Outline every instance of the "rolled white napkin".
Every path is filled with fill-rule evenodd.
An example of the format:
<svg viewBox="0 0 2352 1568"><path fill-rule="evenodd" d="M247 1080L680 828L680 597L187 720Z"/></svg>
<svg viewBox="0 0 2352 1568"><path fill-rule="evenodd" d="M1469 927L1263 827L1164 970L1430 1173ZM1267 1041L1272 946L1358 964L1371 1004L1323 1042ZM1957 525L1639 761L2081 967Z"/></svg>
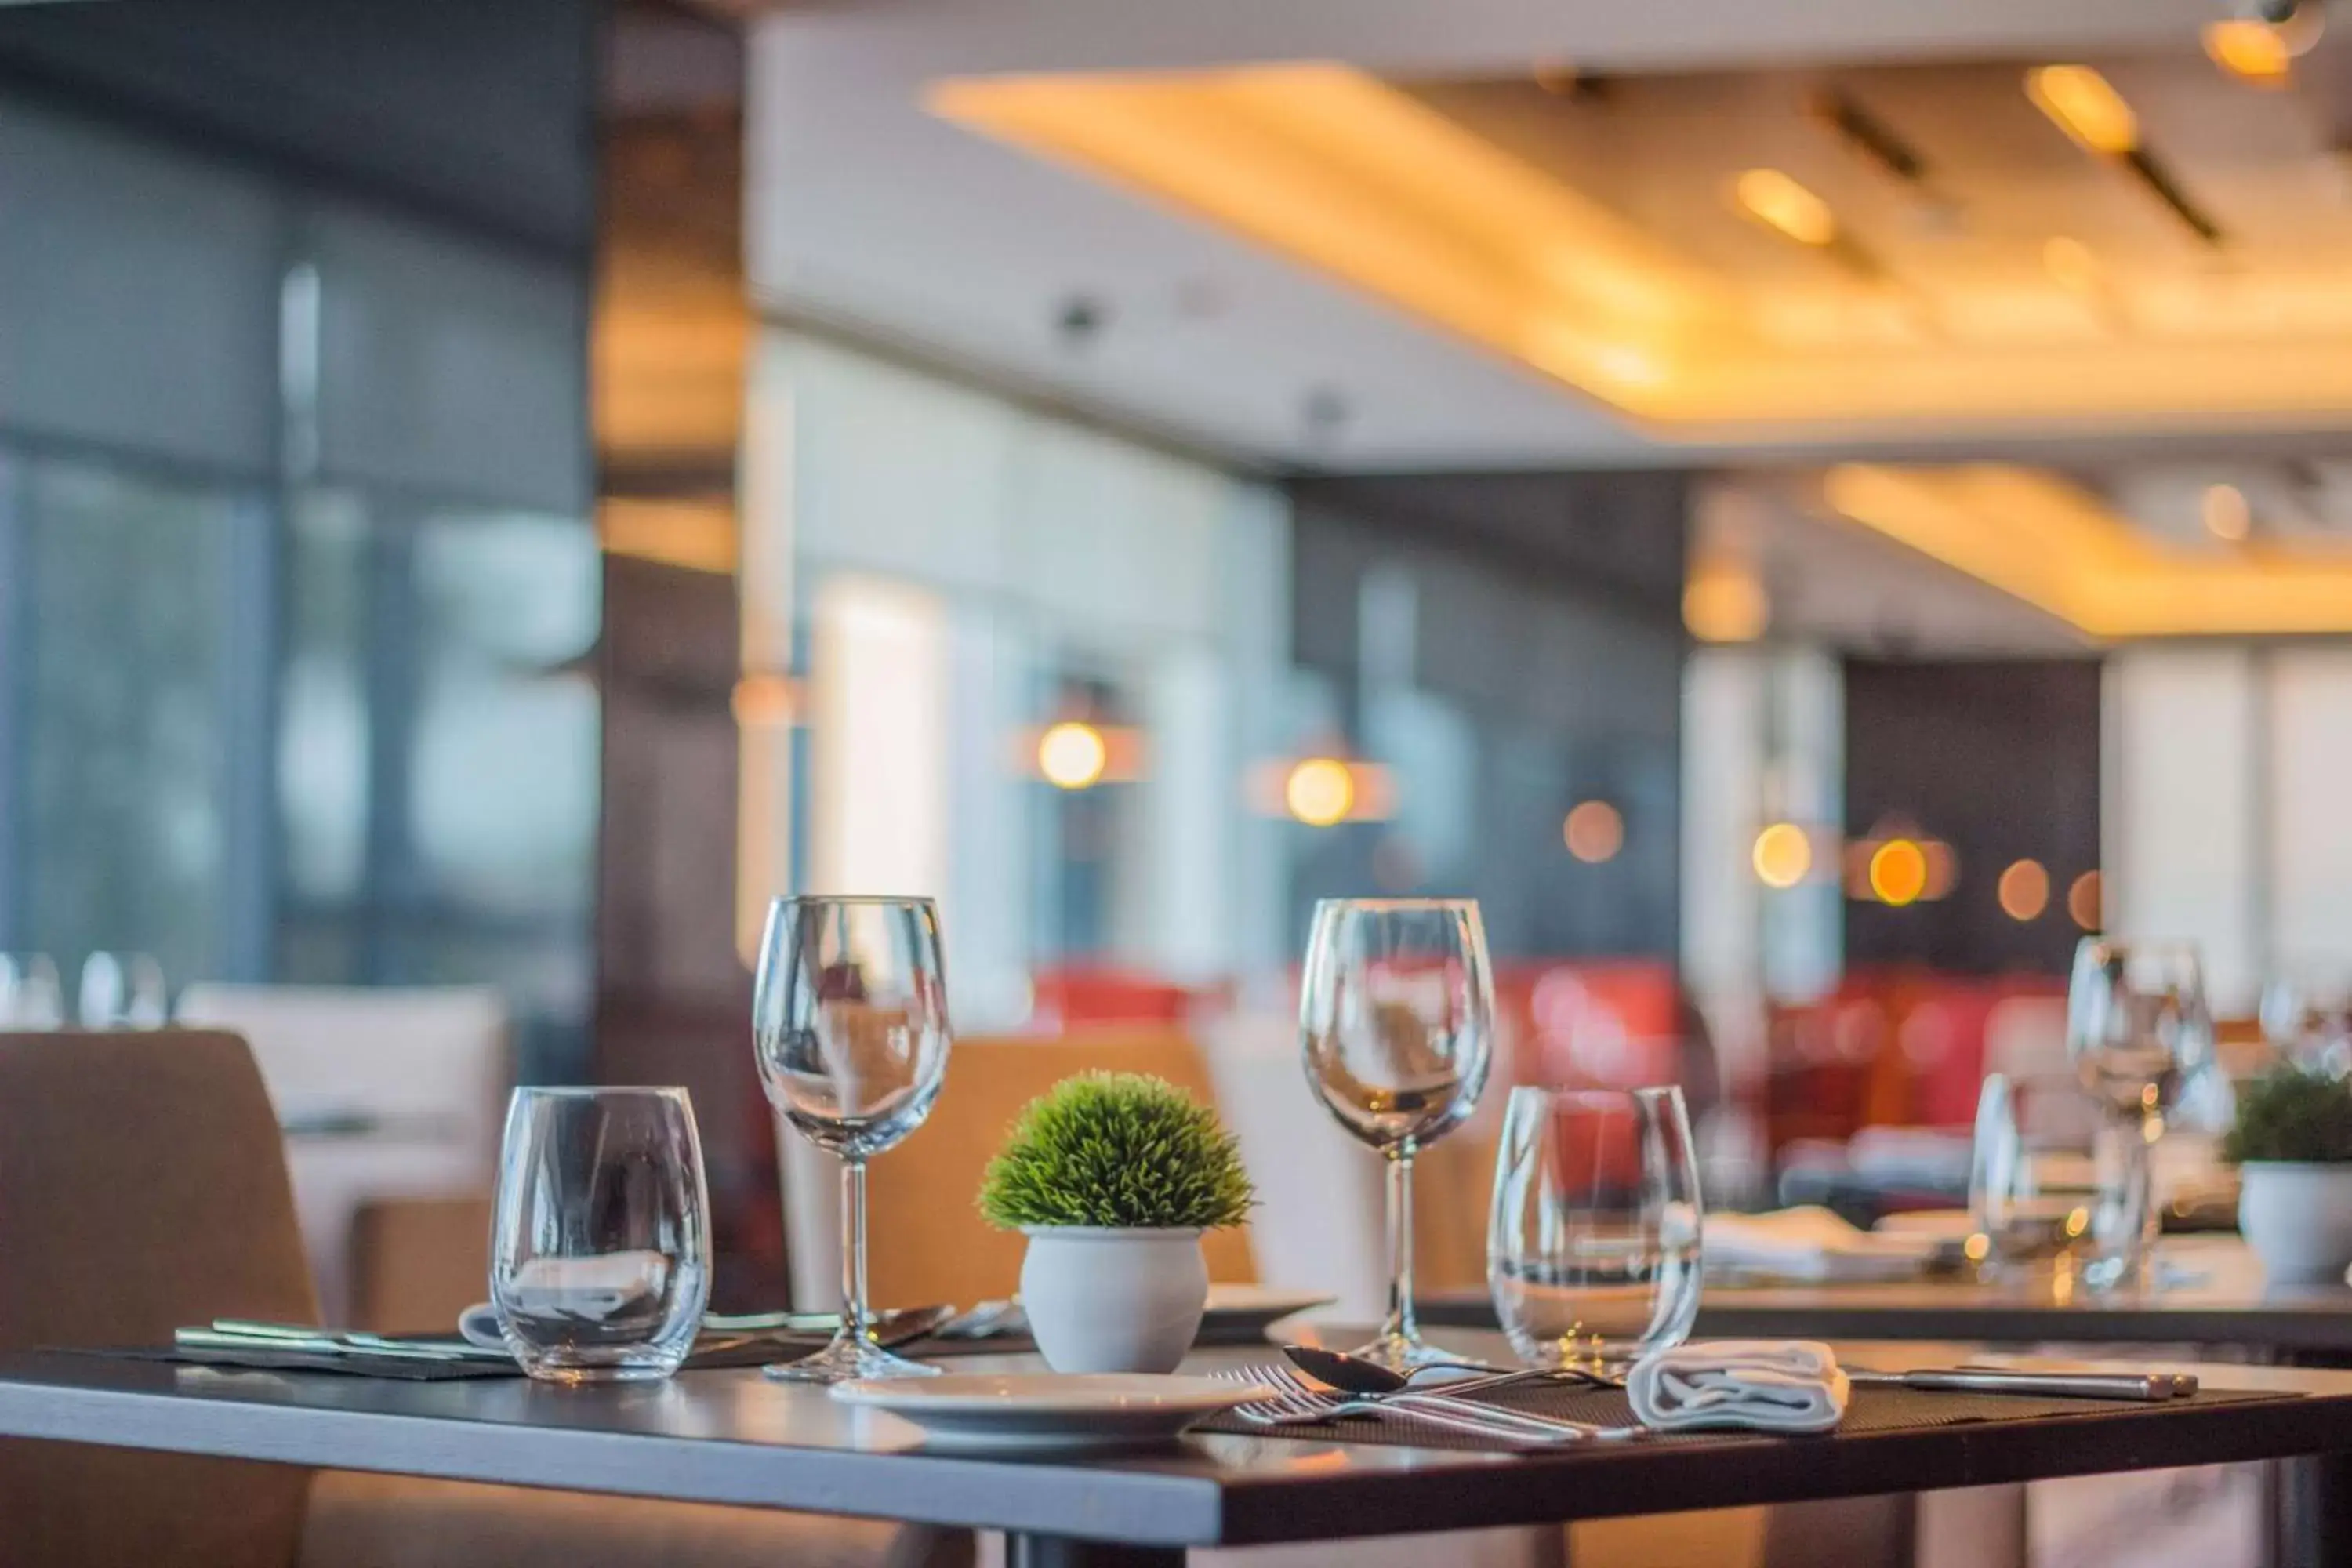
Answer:
<svg viewBox="0 0 2352 1568"><path fill-rule="evenodd" d="M1635 1417L1644 1426L1662 1430L1723 1428L1788 1432L1822 1432L1837 1426L1850 1400L1850 1382L1829 1345L1818 1342L1717 1341L1679 1346L1643 1357L1633 1369L1625 1384Z"/></svg>

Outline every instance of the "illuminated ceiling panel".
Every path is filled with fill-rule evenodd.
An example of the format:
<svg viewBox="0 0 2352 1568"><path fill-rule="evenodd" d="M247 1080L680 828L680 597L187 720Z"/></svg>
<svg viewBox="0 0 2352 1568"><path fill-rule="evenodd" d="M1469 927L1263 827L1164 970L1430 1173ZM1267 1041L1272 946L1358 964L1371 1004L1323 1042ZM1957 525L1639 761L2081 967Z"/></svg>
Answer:
<svg viewBox="0 0 2352 1568"><path fill-rule="evenodd" d="M2157 637L2300 635L2352 632L2352 552L2298 553L2254 545L2223 551L2189 548L2152 538L2088 491L2047 472L2003 465L1911 468L1848 464L1824 474L1821 495L1830 510L2009 593L2098 638L2111 640Z"/></svg>
<svg viewBox="0 0 2352 1568"><path fill-rule="evenodd" d="M1339 65L1275 66L1191 74L959 79L935 88L931 107L959 123L1100 174L1241 234L1606 403L1663 438L1814 438L1861 430L2207 417L2304 426L2352 413L2352 205L2319 119L2295 93L2246 87L2194 52L2100 66L2136 119L2127 152L2078 147L2026 94L2026 62L1851 70L1611 79L1595 91L1561 94L1529 81L1391 84ZM2221 227L2223 246L2202 239L2129 160L2145 154ZM1829 224L1775 182L1744 179L1767 168L1825 204ZM1894 137L1895 156L1856 135L1856 119Z"/></svg>

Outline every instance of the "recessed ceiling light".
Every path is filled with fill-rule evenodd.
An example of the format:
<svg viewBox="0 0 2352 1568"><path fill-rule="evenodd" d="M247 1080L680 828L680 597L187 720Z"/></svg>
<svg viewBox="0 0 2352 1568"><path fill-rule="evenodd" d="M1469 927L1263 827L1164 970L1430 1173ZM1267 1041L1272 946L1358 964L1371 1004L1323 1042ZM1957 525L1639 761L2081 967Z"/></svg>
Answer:
<svg viewBox="0 0 2352 1568"><path fill-rule="evenodd" d="M2290 74L2294 55L2281 29L2266 22L2250 18L2233 18L2209 23L2202 31L2203 47L2210 58L2231 76L2258 86L2275 87L2285 85Z"/></svg>
<svg viewBox="0 0 2352 1568"><path fill-rule="evenodd" d="M1837 236L1837 222L1831 209L1822 198L1784 172L1770 168L1755 168L1741 174L1735 184L1735 198L1748 214L1792 240L1812 247L1827 247Z"/></svg>
<svg viewBox="0 0 2352 1568"><path fill-rule="evenodd" d="M2101 73L2087 66L2063 64L2037 67L2026 72L2025 89L2034 103L2075 142L2092 152L2118 157L2135 152L2140 141L2137 113Z"/></svg>

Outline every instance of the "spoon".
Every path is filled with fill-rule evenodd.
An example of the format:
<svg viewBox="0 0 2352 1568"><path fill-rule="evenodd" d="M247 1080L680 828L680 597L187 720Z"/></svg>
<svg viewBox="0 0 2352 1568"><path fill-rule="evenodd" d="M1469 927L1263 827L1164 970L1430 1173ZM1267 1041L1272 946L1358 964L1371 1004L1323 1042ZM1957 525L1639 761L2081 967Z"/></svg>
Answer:
<svg viewBox="0 0 2352 1568"><path fill-rule="evenodd" d="M1404 1392L1424 1373L1448 1372L1478 1374L1443 1385L1443 1391L1449 1394L1497 1387L1507 1383L1549 1376L1549 1369L1507 1370L1465 1361L1433 1363L1402 1373L1368 1359L1314 1346L1287 1344L1281 1347L1286 1359L1320 1383L1339 1392L1373 1396Z"/></svg>

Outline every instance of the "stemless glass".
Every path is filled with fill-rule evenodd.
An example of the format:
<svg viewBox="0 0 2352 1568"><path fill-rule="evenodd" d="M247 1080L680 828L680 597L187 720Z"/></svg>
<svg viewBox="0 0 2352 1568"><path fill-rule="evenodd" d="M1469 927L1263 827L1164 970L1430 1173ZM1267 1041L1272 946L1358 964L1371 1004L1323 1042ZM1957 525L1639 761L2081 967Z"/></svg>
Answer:
<svg viewBox="0 0 2352 1568"><path fill-rule="evenodd" d="M2089 937L2078 946L2069 990L2066 1040L2079 1086L2102 1113L2096 1157L2099 1190L2090 1222L2091 1249L2082 1278L2095 1288L2113 1288L2139 1279L2154 1241L2159 1218L2152 1194L2149 1146L2163 1131L2166 1115L2178 1104L2187 1081L2213 1060L2215 1040L2196 948L2181 943L2126 943Z"/></svg>
<svg viewBox="0 0 2352 1568"><path fill-rule="evenodd" d="M754 1003L754 1041L761 1077L771 1102L799 1132L842 1161L843 1300L840 1328L825 1349L803 1360L764 1369L771 1377L824 1382L932 1374L940 1369L892 1354L875 1344L866 1292L866 1161L899 1142L926 1120L944 1079L950 1041L937 911L928 898L780 898L771 905L759 963Z"/></svg>
<svg viewBox="0 0 2352 1568"><path fill-rule="evenodd" d="M1982 1240L1981 1257L1972 1243L1970 1257L1996 1275L2014 1274L2064 1256L2090 1226L2091 1204L2078 1184L2070 1188L2027 1139L2018 1090L2004 1074L1992 1073L1982 1083L1973 1134L1969 1209L1977 1237Z"/></svg>
<svg viewBox="0 0 2352 1568"><path fill-rule="evenodd" d="M47 955L37 952L0 953L0 1028L36 1030L60 1028L64 1023L62 998L57 967Z"/></svg>
<svg viewBox="0 0 2352 1568"><path fill-rule="evenodd" d="M1454 1128L1471 1113L1483 1089L1490 1063L1494 1006L1486 938L1475 900L1324 900L1316 906L1301 994L1300 1028L1307 1077L1321 1101L1347 1131L1385 1155L1391 1284L1388 1313L1378 1338L1356 1352L1399 1371L1450 1358L1420 1340L1412 1293L1412 1165L1416 1150Z"/></svg>
<svg viewBox="0 0 2352 1568"><path fill-rule="evenodd" d="M691 1350L710 1290L710 1249L705 1172L688 1091L677 1088L520 1088L509 1101L494 1213L491 1299L504 1340L530 1377L567 1383L662 1378L675 1372Z"/></svg>
<svg viewBox="0 0 2352 1568"><path fill-rule="evenodd" d="M1531 1363L1616 1372L1648 1352L1677 1345L1688 1337L1699 1305L1703 1210L1694 1144L1681 1090L1672 1087L1613 1090L1519 1087L1510 1092L1497 1159L1487 1247L1487 1279L1500 1322L1518 1356Z"/></svg>
<svg viewBox="0 0 2352 1568"><path fill-rule="evenodd" d="M161 964L151 955L134 952L122 953L100 951L90 953L85 960L80 973L78 1000L79 1023L86 1029L152 1029L163 1027L166 1020L166 985Z"/></svg>

